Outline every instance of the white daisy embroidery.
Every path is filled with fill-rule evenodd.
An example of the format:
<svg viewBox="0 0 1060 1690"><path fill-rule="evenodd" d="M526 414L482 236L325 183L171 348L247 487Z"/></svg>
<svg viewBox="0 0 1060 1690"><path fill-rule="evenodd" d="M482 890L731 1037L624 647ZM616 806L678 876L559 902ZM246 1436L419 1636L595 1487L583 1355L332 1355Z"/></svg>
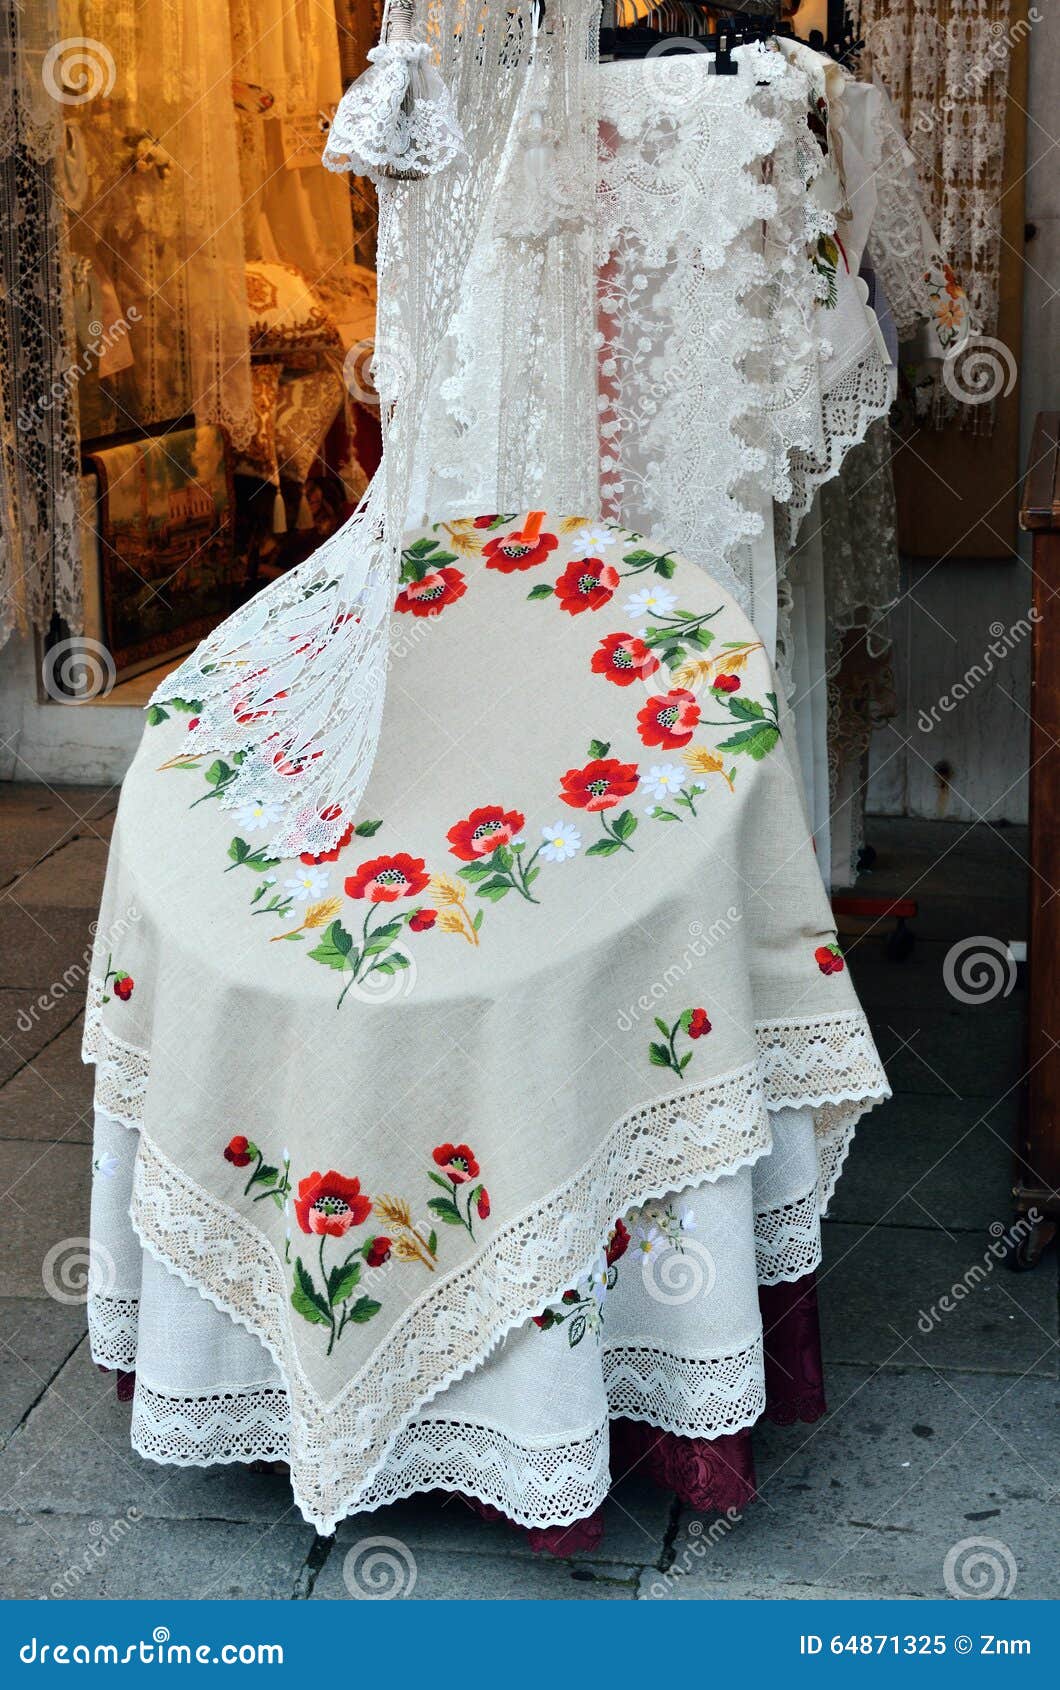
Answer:
<svg viewBox="0 0 1060 1690"><path fill-rule="evenodd" d="M624 614L633 621L659 616L669 616L673 611L677 602L676 595L663 585L645 587L632 594L624 606Z"/></svg>
<svg viewBox="0 0 1060 1690"><path fill-rule="evenodd" d="M540 854L544 861L559 863L574 857L582 847L582 835L576 827L565 822L558 822L541 830L544 842L540 848Z"/></svg>
<svg viewBox="0 0 1060 1690"><path fill-rule="evenodd" d="M580 557L595 556L599 551L614 544L617 537L614 532L602 526L591 524L578 530L570 537L569 546L572 555Z"/></svg>
<svg viewBox="0 0 1060 1690"><path fill-rule="evenodd" d="M258 801L246 804L237 814L237 825L247 831L253 831L272 826L281 813L279 804Z"/></svg>
<svg viewBox="0 0 1060 1690"><path fill-rule="evenodd" d="M687 772L681 765L653 765L642 778L642 791L651 798L653 808L655 801L667 799L679 793L682 789Z"/></svg>
<svg viewBox="0 0 1060 1690"><path fill-rule="evenodd" d="M294 902L303 902L322 897L328 889L328 872L320 866L306 866L299 869L297 875L286 880L284 884L285 891Z"/></svg>

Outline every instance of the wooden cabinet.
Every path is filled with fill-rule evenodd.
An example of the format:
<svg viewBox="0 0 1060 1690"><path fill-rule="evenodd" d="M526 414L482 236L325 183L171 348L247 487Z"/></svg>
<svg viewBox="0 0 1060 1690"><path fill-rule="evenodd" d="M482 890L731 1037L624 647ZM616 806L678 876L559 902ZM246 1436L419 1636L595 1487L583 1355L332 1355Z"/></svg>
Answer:
<svg viewBox="0 0 1060 1690"><path fill-rule="evenodd" d="M1024 1236L1016 1251L1017 1265L1033 1266L1060 1225L1060 413L1042 413L1036 420L1020 513L1021 526L1033 534L1033 601L1035 612L1032 669L1030 769L1030 901L1028 993L1028 1072L1024 1115L1017 1148L1016 1207L1020 1217L1036 1213L1038 1221Z"/></svg>

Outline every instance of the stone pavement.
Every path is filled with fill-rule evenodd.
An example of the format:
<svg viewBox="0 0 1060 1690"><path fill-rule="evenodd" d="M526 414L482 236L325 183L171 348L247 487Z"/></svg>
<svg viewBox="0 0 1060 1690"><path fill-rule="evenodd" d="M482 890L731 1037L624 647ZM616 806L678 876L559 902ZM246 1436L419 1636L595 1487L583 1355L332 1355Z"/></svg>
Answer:
<svg viewBox="0 0 1060 1690"><path fill-rule="evenodd" d="M0 1179L4 1219L0 1276L0 1588L5 1596L346 1599L346 1558L368 1537L396 1538L415 1562L414 1597L644 1599L945 1596L944 1563L953 1550L954 1579L975 1579L975 1539L1008 1594L1039 1599L1060 1597L1060 1404L1056 1251L1033 1272L1015 1276L990 1251L1011 1219L1009 1149L1022 1062L1023 987L977 1006L956 1002L943 985L943 961L953 942L970 934L1025 937L1025 837L1020 829L874 820L869 828L880 859L866 890L913 890L923 904L916 949L904 965L887 962L878 934L848 948L897 1096L863 1124L829 1220L821 1290L831 1414L816 1426L764 1427L755 1435L760 1497L736 1523L697 1516L634 1477L612 1495L602 1549L565 1560L537 1557L504 1525L483 1523L458 1501L418 1500L344 1522L333 1540L318 1539L293 1508L284 1478L234 1466L206 1472L149 1465L129 1450L126 1408L88 1357L83 1306L50 1300L40 1270L50 1245L87 1234L92 1082L78 1060L89 925L96 912L117 791L0 786ZM929 1312L949 1293L950 1313Z"/></svg>

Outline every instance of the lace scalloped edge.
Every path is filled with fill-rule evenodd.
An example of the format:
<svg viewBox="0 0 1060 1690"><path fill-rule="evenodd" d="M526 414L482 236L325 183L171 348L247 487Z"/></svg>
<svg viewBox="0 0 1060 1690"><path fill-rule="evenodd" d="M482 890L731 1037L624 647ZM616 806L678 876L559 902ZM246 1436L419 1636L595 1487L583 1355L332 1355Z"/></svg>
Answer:
<svg viewBox="0 0 1060 1690"><path fill-rule="evenodd" d="M805 1105L815 1107L823 1203L834 1188L857 1118L889 1092L860 1009L815 1020L766 1022L759 1030L761 1060L632 1110L616 1123L588 1163L558 1189L508 1224L472 1259L409 1307L367 1362L330 1404L320 1400L303 1371L292 1332L286 1273L274 1248L261 1232L171 1164L143 1128L149 1057L103 1028L100 985L90 986L83 1055L96 1063L100 1113L140 1133L131 1215L132 1225L145 1250L192 1289L257 1337L273 1358L291 1402L291 1486L303 1516L325 1536L358 1505L411 1417L453 1384L482 1365L506 1337L591 1269L613 1218L629 1209L752 1164L770 1148L769 1109ZM847 1067L828 1061L827 1051L848 1053Z"/></svg>

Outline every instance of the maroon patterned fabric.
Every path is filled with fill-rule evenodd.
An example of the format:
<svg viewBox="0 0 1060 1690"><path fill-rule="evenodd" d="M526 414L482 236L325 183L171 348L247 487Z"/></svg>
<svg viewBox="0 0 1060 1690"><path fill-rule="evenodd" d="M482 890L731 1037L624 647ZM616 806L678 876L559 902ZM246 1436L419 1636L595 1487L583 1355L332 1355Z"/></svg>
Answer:
<svg viewBox="0 0 1060 1690"><path fill-rule="evenodd" d="M756 1486L751 1436L749 1429L711 1439L694 1439L659 1430L644 1423L618 1419L611 1426L612 1473L615 1478L640 1472L697 1510L723 1512L731 1508L741 1509L756 1497Z"/></svg>
<svg viewBox="0 0 1060 1690"><path fill-rule="evenodd" d="M812 1422L826 1414L816 1277L812 1271L795 1282L759 1287L759 1302L763 1320L767 1403L766 1414L773 1422L786 1425L799 1421Z"/></svg>

